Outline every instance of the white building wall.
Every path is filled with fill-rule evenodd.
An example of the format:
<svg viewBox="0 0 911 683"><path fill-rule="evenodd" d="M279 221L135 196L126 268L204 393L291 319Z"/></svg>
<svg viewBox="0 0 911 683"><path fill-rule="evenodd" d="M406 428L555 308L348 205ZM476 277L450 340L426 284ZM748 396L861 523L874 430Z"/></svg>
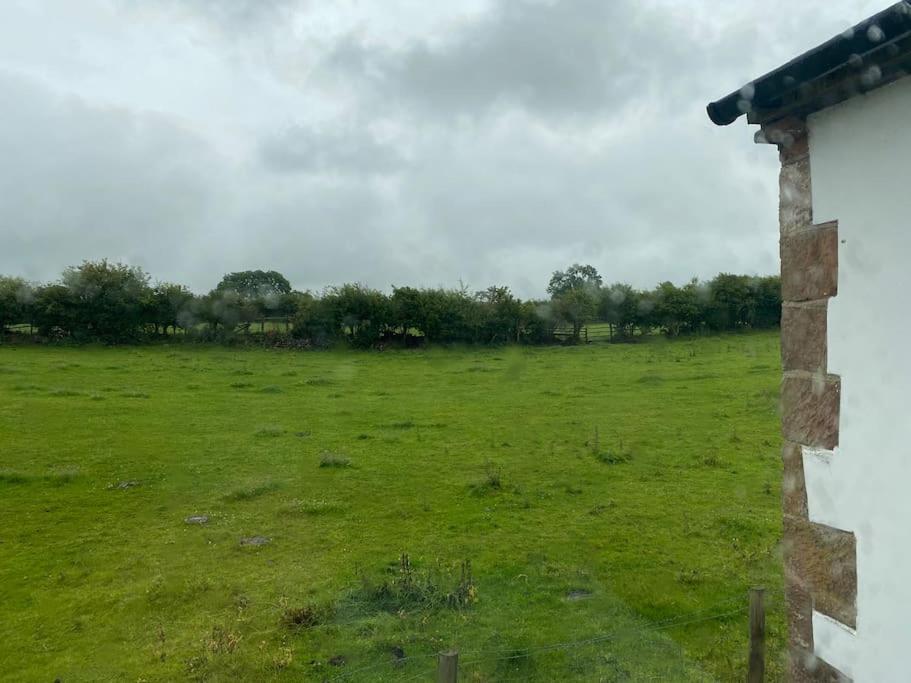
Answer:
<svg viewBox="0 0 911 683"><path fill-rule="evenodd" d="M828 371L841 377L840 443L833 453L803 449L810 520L855 532L857 547L857 618L856 633L818 613L813 620L816 654L859 682L908 681L907 661L911 652L911 378L911 76L813 115L808 120L814 222L839 221L838 295L829 302L828 329Z"/></svg>

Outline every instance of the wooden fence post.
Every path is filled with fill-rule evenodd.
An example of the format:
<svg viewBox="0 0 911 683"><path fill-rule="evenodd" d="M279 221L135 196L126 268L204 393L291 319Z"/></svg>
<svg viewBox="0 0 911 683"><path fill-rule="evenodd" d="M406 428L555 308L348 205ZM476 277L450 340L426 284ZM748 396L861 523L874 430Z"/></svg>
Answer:
<svg viewBox="0 0 911 683"><path fill-rule="evenodd" d="M750 636L749 669L747 681L751 683L762 683L764 679L765 651L765 622L764 589L759 587L750 589L750 616L749 620Z"/></svg>
<svg viewBox="0 0 911 683"><path fill-rule="evenodd" d="M458 679L458 651L452 650L445 652L439 652L437 682L440 683L456 683Z"/></svg>

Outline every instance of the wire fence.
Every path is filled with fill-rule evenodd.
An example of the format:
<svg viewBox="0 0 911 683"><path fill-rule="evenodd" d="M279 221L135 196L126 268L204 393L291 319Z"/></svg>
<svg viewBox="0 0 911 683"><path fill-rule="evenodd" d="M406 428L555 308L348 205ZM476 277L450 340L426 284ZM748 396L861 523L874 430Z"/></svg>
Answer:
<svg viewBox="0 0 911 683"><path fill-rule="evenodd" d="M665 619L595 634L585 638L537 644L520 648L468 648L459 651L459 670L463 681L484 681L545 679L551 674L537 671L537 660L544 655L570 655L586 649L587 655L575 657L569 656L562 664L564 669L559 676L560 680L687 681L714 681L715 677L708 673L665 633L671 630L746 616L750 610L748 595L742 594L714 604L709 607ZM439 652L430 652L399 658L392 662L388 658L363 666L339 672L328 680L335 681L385 680L407 681L434 680ZM784 596L780 589L765 592L765 607L773 609L783 604Z"/></svg>

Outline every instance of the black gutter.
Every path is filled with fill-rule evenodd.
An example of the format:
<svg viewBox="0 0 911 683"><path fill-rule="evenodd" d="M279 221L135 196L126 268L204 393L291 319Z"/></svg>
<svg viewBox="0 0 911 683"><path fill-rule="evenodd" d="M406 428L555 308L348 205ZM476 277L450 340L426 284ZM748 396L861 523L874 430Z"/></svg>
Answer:
<svg viewBox="0 0 911 683"><path fill-rule="evenodd" d="M707 106L708 117L717 125L728 125L745 113L774 112L809 84L847 66L857 73L874 66L881 61L894 60L900 39L911 36L911 2L902 1L867 19L848 30ZM908 49L905 40L901 49Z"/></svg>

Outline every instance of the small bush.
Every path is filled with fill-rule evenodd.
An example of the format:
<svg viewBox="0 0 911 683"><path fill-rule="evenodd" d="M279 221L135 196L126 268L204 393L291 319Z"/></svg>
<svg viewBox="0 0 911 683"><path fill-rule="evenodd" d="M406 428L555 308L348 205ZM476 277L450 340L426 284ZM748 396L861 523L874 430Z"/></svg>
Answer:
<svg viewBox="0 0 911 683"><path fill-rule="evenodd" d="M320 454L319 468L346 468L351 466L351 462L349 458L341 455L326 451Z"/></svg>

